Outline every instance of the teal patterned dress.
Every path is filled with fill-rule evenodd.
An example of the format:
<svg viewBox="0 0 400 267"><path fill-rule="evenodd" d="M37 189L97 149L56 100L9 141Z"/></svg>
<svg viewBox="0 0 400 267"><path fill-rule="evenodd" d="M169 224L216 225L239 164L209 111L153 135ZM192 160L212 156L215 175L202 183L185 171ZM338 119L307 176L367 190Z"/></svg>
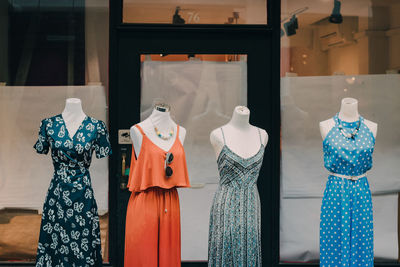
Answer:
<svg viewBox="0 0 400 267"><path fill-rule="evenodd" d="M225 137L222 128L221 129L224 141L224 145L219 155L217 160L220 177L219 186L215 194L210 214L210 222L208 248L208 266L217 267L241 267L250 266L252 267L261 266L261 227L260 204L259 196L257 188L257 181L262 163L264 152L264 146L262 143L260 131L259 130L260 142L260 149L254 156L247 158L242 158L231 150L225 143Z"/></svg>
<svg viewBox="0 0 400 267"><path fill-rule="evenodd" d="M70 136L61 114L41 121L38 140L34 146L38 153L47 154L51 147L51 153L54 169L54 174L49 187L44 204L37 253L36 266L56 267L67 266L102 266L100 231L99 220L96 202L94 198L89 171L92 155L94 151L97 158L105 157L111 153L108 133L104 122L88 117L84 119L74 136Z"/></svg>

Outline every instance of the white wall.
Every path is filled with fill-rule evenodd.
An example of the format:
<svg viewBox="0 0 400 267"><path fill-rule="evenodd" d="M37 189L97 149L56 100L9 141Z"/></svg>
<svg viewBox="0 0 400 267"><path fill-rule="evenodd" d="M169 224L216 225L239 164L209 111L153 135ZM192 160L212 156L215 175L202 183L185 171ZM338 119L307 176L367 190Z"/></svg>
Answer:
<svg viewBox="0 0 400 267"><path fill-rule="evenodd" d="M102 85L108 88L108 62L109 40L109 15L108 0L85 0L85 34L86 56L86 84L91 85Z"/></svg>

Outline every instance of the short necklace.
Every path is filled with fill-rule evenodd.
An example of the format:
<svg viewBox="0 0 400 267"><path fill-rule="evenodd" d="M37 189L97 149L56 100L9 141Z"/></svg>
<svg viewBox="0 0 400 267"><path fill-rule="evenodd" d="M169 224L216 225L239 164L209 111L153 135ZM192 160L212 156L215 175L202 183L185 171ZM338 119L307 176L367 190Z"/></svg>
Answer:
<svg viewBox="0 0 400 267"><path fill-rule="evenodd" d="M162 139L165 140L169 140L174 134L174 127L171 127L171 128L168 133L162 133L155 125L151 119L150 118L151 123L152 123L157 136Z"/></svg>
<svg viewBox="0 0 400 267"><path fill-rule="evenodd" d="M354 139L354 138L357 134L359 130L361 123L361 117L359 117L359 120L357 126L353 131L352 133L349 133L345 131L343 126L340 122L340 120L338 116L338 120L339 124L338 127L341 132L345 137L349 138Z"/></svg>

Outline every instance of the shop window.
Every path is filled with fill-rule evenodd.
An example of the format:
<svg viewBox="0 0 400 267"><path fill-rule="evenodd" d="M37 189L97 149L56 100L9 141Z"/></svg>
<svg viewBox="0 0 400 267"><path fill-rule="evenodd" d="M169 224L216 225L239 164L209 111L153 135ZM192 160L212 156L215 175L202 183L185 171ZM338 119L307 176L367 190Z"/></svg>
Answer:
<svg viewBox="0 0 400 267"><path fill-rule="evenodd" d="M361 214L359 208L352 206L349 210L349 218L344 210L349 200L344 197L344 191L338 192L336 196L343 202L338 206L327 200L332 189L327 183L349 178L332 179L324 165L323 149L327 150L329 145L321 137L320 123L335 116L347 98L357 99L358 103L358 112L365 119L362 123L369 138L366 142L375 142L371 135L374 126L366 120L376 123L378 128L372 164L372 169L366 173L373 204L373 241L375 261L396 262L399 258L398 220L399 212L398 200L400 188L399 147L400 122L397 115L400 109L399 81L400 59L397 49L399 45L399 23L400 5L390 2L378 4L368 1L309 1L303 2L284 0L282 4L281 73L282 150L280 244L280 262L326 262L326 258L320 260L320 251L323 257L327 257L327 243L334 254L332 265L338 265L334 258L339 252L354 261L354 254L366 252L361 247L363 242L351 243L350 248L346 248L345 237L349 237L355 242L357 233L353 231L359 214L361 220L369 220L369 215ZM326 209L330 212L335 209L343 210L343 214L329 214L341 217L336 221L327 222ZM334 228L332 235L337 234L338 240L328 240L327 232ZM367 230L360 230L361 239L369 234ZM333 120L331 127L339 127L340 122ZM347 218L352 224L347 233ZM329 155L325 155L325 164L331 159ZM353 141L344 138L345 146ZM355 158L355 166L363 158ZM344 135L339 131L338 140ZM355 149L359 148L364 144L358 144ZM327 136L328 140L337 136ZM326 230L325 224L332 228ZM364 254L361 259L367 260ZM335 174L346 170L338 170ZM341 228L335 224L343 224ZM372 244L369 240L364 243ZM325 191L325 199L322 206Z"/></svg>
<svg viewBox="0 0 400 267"><path fill-rule="evenodd" d="M1 143L0 148L0 261L35 262L44 201L54 172L50 154L40 155L35 152L33 147L38 137L39 126L42 119L51 117L63 112L67 98L80 98L83 110L89 116L103 121L108 125L108 30L108 1L14 1L0 1L0 82L1 129L0 134ZM93 158L90 170L94 195L97 202L100 219L101 244L104 262L108 261L108 160Z"/></svg>

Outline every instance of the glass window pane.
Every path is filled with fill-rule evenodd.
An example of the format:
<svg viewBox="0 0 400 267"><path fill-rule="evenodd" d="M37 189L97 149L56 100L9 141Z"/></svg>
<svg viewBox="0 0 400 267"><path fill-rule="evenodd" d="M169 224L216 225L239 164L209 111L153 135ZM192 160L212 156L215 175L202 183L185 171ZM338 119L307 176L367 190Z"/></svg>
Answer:
<svg viewBox="0 0 400 267"><path fill-rule="evenodd" d="M0 261L35 261L44 203L53 176L54 168L50 154L40 155L35 152L33 147L38 137L39 126L42 120L62 113L68 98L77 98L81 100L84 113L91 117L101 120L108 124L107 104L108 100L108 29L108 0L86 1L16 1L0 1L0 78L0 143ZM108 160L93 158L90 172L95 199L97 203L100 222L101 243L104 262L108 262Z"/></svg>
<svg viewBox="0 0 400 267"><path fill-rule="evenodd" d="M267 0L228 0L216 2L208 0L197 1L187 0L183 1L165 0L154 0L150 1L136 0L124 0L123 5L123 23L155 23L178 24L267 24Z"/></svg>
<svg viewBox="0 0 400 267"><path fill-rule="evenodd" d="M192 187L179 189L181 213L182 245L182 261L207 260L209 214L212 200L218 186L219 178L215 153L210 142L210 135L211 131L227 123L230 119L235 106L247 104L247 55L142 55L141 120L145 119L151 114L155 101L162 101L171 105L171 116L175 122L185 128L187 132L184 142L184 146L190 181Z"/></svg>
<svg viewBox="0 0 400 267"><path fill-rule="evenodd" d="M375 261L396 262L399 257L398 221L400 183L398 178L400 174L398 162L400 147L400 121L396 115L400 110L400 58L396 48L400 45L398 32L400 5L394 1L377 4L369 1L309 1L303 2L284 0L282 4L281 81L282 133L282 185L280 243L280 258L282 262L320 262L327 265L328 253L334 253L330 265L340 265L335 259L339 252L361 265L354 257L355 249L367 253L359 244L373 244ZM342 131L346 121L342 116L347 105L346 98L355 99L358 103L355 109L364 119L359 126L348 126L348 133ZM368 144L374 144L372 167L369 171L370 158L360 158ZM367 171L367 177L353 182L345 177L331 176L330 171L336 174L359 175ZM368 201L372 194L373 217L359 214L370 207ZM362 193L349 190L353 186L366 188ZM367 239L371 231L366 230L373 223L373 241ZM349 236L354 243L348 247L344 242ZM378 126L376 141L373 135L375 122ZM359 117L355 111L355 119L348 121L358 123ZM337 191L332 187L335 183L340 185ZM357 225L359 219L366 223ZM359 143L360 138L368 138ZM341 158L335 154L346 155ZM347 188L348 180L352 183Z"/></svg>

